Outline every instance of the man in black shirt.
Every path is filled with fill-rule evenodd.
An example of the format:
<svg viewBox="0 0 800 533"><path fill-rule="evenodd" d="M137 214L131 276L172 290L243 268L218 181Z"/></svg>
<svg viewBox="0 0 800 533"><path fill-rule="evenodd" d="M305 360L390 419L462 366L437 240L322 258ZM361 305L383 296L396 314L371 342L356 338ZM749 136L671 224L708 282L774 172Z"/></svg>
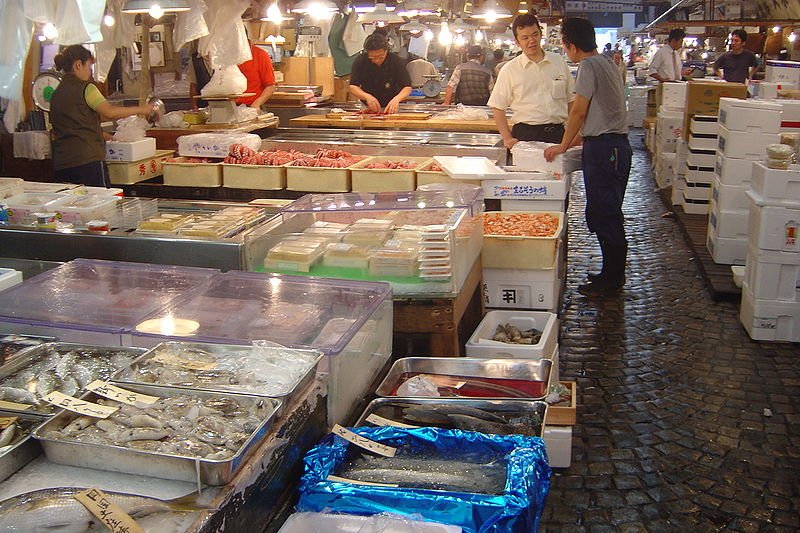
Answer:
<svg viewBox="0 0 800 533"><path fill-rule="evenodd" d="M388 41L384 34L374 33L365 38L364 50L353 63L349 91L356 97L364 101L370 111L378 112L382 109L388 114L397 113L400 103L410 95L412 90L411 81L402 59L395 54L388 51Z"/></svg>
<svg viewBox="0 0 800 533"><path fill-rule="evenodd" d="M758 67L758 61L754 53L744 48L744 44L747 39L747 33L741 29L737 29L732 32L730 42L731 46L731 50L723 54L715 61L714 66L715 74L719 76L721 68L724 81L733 82L744 83L752 77Z"/></svg>

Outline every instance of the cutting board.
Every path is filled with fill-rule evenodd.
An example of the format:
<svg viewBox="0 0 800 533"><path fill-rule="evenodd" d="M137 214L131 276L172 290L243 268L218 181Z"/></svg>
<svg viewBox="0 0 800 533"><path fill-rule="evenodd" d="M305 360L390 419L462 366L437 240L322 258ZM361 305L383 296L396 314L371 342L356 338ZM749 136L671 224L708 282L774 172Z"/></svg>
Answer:
<svg viewBox="0 0 800 533"><path fill-rule="evenodd" d="M376 120L428 120L433 115L430 113L402 113L378 115L368 114L342 113L327 113L325 118L340 119L347 119L351 120L355 119Z"/></svg>

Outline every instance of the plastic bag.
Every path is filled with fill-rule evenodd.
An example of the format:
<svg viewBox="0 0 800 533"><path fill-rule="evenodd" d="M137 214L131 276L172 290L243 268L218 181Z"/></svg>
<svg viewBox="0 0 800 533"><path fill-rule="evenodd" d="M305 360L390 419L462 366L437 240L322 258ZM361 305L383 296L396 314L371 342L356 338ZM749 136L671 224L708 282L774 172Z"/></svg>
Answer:
<svg viewBox="0 0 800 533"><path fill-rule="evenodd" d="M422 375L417 375L407 380L398 387L396 394L397 396L406 397L440 397L437 385Z"/></svg>
<svg viewBox="0 0 800 533"><path fill-rule="evenodd" d="M44 23L56 21L57 4L57 0L24 0L24 11L26 18L35 22Z"/></svg>
<svg viewBox="0 0 800 533"><path fill-rule="evenodd" d="M30 45L33 25L25 18L22 0L10 0L4 3L4 8L0 10L0 55L0 96L16 102L22 102L22 77L25 72L24 65ZM19 116L8 112L2 117L8 131L14 131Z"/></svg>
<svg viewBox="0 0 800 533"><path fill-rule="evenodd" d="M58 30L58 34L54 40L54 44L64 45L81 44L89 41L90 35L84 24L80 7L77 0L62 0L57 3L56 19L52 21Z"/></svg>
<svg viewBox="0 0 800 533"><path fill-rule="evenodd" d="M230 65L225 67L219 68L215 71L211 79L200 91L202 96L224 96L244 93L247 87L247 78L242 74L237 65Z"/></svg>
<svg viewBox="0 0 800 533"><path fill-rule="evenodd" d="M262 140L258 135L246 133L202 133L186 135L177 138L178 149L179 155L191 157L206 157L225 158L229 153L229 148L231 144L241 144L257 151L261 149Z"/></svg>
<svg viewBox="0 0 800 533"><path fill-rule="evenodd" d="M252 108L244 104L240 104L236 109L236 117L238 122L243 122L256 119L259 115L260 110L258 109Z"/></svg>
<svg viewBox="0 0 800 533"><path fill-rule="evenodd" d="M124 142L132 142L144 139L146 131L150 124L144 118L137 116L130 116L117 121L117 127L113 137L115 141Z"/></svg>
<svg viewBox="0 0 800 533"><path fill-rule="evenodd" d="M173 42L175 50L179 50L187 43L208 35L209 31L204 15L208 8L204 0L189 0L190 11L178 12L173 32Z"/></svg>
<svg viewBox="0 0 800 533"><path fill-rule="evenodd" d="M488 113L483 109L476 107L470 107L459 103L454 108L434 114L432 118L451 120L488 120L490 117Z"/></svg>
<svg viewBox="0 0 800 533"><path fill-rule="evenodd" d="M208 9L205 14L205 19L210 33L200 39L198 50L199 54L204 57L209 57L212 67L217 70L225 66L237 65L252 59L252 56L241 17L242 13L249 7L250 2L246 0L206 0Z"/></svg>
<svg viewBox="0 0 800 533"><path fill-rule="evenodd" d="M158 120L157 125L163 128L186 128L190 125L183 119L185 112L183 111L175 111L167 113Z"/></svg>

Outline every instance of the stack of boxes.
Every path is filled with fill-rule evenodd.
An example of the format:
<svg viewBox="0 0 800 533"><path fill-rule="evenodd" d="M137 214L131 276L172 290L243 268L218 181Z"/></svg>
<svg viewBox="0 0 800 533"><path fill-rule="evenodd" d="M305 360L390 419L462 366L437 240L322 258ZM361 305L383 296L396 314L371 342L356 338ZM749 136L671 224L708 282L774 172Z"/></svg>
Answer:
<svg viewBox="0 0 800 533"><path fill-rule="evenodd" d="M628 127L642 127L644 119L647 115L647 92L649 86L641 86L637 85L629 87L629 96L627 101L628 123Z"/></svg>
<svg viewBox="0 0 800 533"><path fill-rule="evenodd" d="M687 145L687 151L685 180L681 204L685 212L691 214L708 214L711 197L711 188L714 174L715 156L718 140L718 125L716 116L695 115L689 122L689 133Z"/></svg>
<svg viewBox="0 0 800 533"><path fill-rule="evenodd" d="M751 338L756 340L800 342L800 166L792 165L789 170L771 169L757 161L753 166L751 189L746 192L749 203L749 219L746 264L740 312L740 319Z"/></svg>
<svg viewBox="0 0 800 533"><path fill-rule="evenodd" d="M657 117L654 148L654 171L657 184L660 188L669 187L676 180L677 141L682 138L683 112L686 102L686 83L678 82L663 83L658 88L660 100Z"/></svg>
<svg viewBox="0 0 800 533"><path fill-rule="evenodd" d="M746 192L750 185L754 161L764 160L766 145L779 142L781 122L781 106L767 101L721 98L720 102L719 119L719 137L715 163L711 205L707 238L707 245L714 261L719 264L744 264L747 251L747 239L749 208Z"/></svg>

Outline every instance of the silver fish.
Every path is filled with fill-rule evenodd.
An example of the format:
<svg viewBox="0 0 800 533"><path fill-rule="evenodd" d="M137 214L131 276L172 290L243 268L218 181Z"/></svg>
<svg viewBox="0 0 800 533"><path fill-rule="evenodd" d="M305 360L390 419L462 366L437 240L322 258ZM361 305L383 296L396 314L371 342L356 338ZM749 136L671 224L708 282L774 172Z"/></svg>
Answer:
<svg viewBox="0 0 800 533"><path fill-rule="evenodd" d="M0 532L39 532L50 531L62 533L80 533L98 530L92 526L98 522L83 505L76 500L73 496L86 489L67 487L29 492L0 502ZM161 512L190 512L205 509L197 503L197 496L193 494L174 500L164 500L129 494L106 492L107 496L115 503L119 505L134 519Z"/></svg>
<svg viewBox="0 0 800 533"><path fill-rule="evenodd" d="M12 423L6 428L0 432L0 447L4 447L8 445L12 442L14 436L17 429L16 423Z"/></svg>

